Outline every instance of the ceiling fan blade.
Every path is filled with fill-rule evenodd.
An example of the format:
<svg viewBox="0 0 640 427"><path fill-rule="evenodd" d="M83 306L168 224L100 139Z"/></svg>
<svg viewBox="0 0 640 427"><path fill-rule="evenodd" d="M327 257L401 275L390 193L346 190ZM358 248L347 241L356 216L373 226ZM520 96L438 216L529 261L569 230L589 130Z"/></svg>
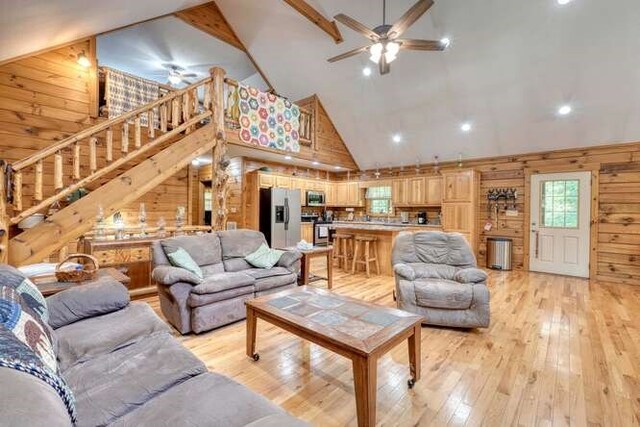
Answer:
<svg viewBox="0 0 640 427"><path fill-rule="evenodd" d="M182 74L180 75L184 78L190 78L197 77L197 74L195 73L185 73L187 74Z"/></svg>
<svg viewBox="0 0 640 427"><path fill-rule="evenodd" d="M339 14L335 16L334 15L334 19L346 26L370 39L373 41L377 41L379 39L379 35L372 30L367 27L354 19L344 14Z"/></svg>
<svg viewBox="0 0 640 427"><path fill-rule="evenodd" d="M388 32L389 38L395 38L399 37L416 21L435 3L431 0L420 0L412 6L401 18L392 25Z"/></svg>
<svg viewBox="0 0 640 427"><path fill-rule="evenodd" d="M384 75L389 73L390 71L390 65L386 60L386 59L385 55L382 55L379 62L379 67L380 75Z"/></svg>
<svg viewBox="0 0 640 427"><path fill-rule="evenodd" d="M369 46L366 46L354 49L337 56L328 59L327 61L331 63L334 62L344 59L348 58L357 54L368 50L371 45L367 45Z"/></svg>
<svg viewBox="0 0 640 427"><path fill-rule="evenodd" d="M401 44L400 48L407 50L432 51L443 51L446 47L446 45L440 41L427 40L405 39L396 39L395 41Z"/></svg>
<svg viewBox="0 0 640 427"><path fill-rule="evenodd" d="M182 83L183 83L189 86L190 85L194 82L192 82L183 78L181 79Z"/></svg>

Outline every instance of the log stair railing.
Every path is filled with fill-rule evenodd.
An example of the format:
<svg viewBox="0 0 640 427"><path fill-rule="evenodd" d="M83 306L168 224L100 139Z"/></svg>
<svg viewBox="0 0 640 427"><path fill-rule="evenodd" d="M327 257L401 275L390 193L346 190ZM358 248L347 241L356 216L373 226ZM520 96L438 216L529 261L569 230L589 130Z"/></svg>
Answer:
<svg viewBox="0 0 640 427"><path fill-rule="evenodd" d="M56 216L86 199L95 203L91 215L84 212L86 222L80 228L77 222L62 217L57 223L53 238L75 238L79 231L86 232L92 225L91 216L95 214L97 203L101 203L106 211L112 211L102 200L112 200L114 204L121 205L113 195L109 197L102 190L118 191L117 181L136 171L153 175L154 187L177 171L169 162L166 173L147 163L157 157L165 162L171 160L162 154L185 141L185 146L174 149L174 155L180 154L175 163L185 167L194 158L213 148L213 158L224 154L224 70L215 67L211 72L211 76L116 118L99 123L12 164L1 164L3 172L0 182L0 262L10 261L15 265L30 261L34 262L57 249L50 243L37 245L37 251L30 247L29 238L43 240L37 235L56 222ZM36 213L41 212L80 189L110 178L109 174L125 168L125 172L55 214L45 222L8 240L9 227ZM141 181L140 189L132 188L136 198L153 188ZM144 154L151 155L159 150L163 150L146 161L141 160ZM11 253L13 246L23 246L14 257ZM132 160L143 161L131 169ZM79 229L73 231L63 229L73 225ZM198 138L188 138L191 133L199 133ZM203 127L214 128L201 133ZM121 200L132 198L121 195ZM193 151L185 153L187 146ZM136 181L130 177L128 182Z"/></svg>

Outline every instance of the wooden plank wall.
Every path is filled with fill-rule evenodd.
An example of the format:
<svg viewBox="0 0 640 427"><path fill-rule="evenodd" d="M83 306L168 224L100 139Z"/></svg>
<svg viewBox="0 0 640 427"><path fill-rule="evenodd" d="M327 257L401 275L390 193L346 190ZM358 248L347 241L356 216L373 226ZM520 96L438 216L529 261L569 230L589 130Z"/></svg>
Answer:
<svg viewBox="0 0 640 427"><path fill-rule="evenodd" d="M77 54L84 51L89 56L92 51L89 38L64 47L0 65L0 158L10 162L16 161L88 127L97 122L91 115L97 89L94 77L95 69L85 69L76 63ZM177 205L188 206L186 168L122 211L128 223L137 223L138 202L145 202L149 223L154 225L161 215L170 224ZM65 153L65 182L69 182L71 170L71 153ZM51 186L52 164L45 164L45 183ZM100 164L104 164L104 145L100 140L98 150ZM118 128L114 132L114 148L119 151L120 133ZM25 197L34 193L32 183L26 182ZM82 155L86 160L88 153L84 149ZM96 58L90 58L94 64ZM51 191L49 186L44 191Z"/></svg>
<svg viewBox="0 0 640 427"><path fill-rule="evenodd" d="M579 168L583 165L600 164L599 203L599 217L594 219L598 221L599 230L596 260L598 279L640 285L640 269L638 261L640 254L640 142L588 148L583 148L464 161L463 167L477 169L481 175L480 202L477 216L479 235L479 263L484 266L486 254L486 238L494 236L510 237L514 240L513 263L515 269L522 270L525 265L524 233L528 231L528 225L524 223L524 199L529 196L525 192L525 169L557 167L559 171L568 168ZM488 218L486 195L489 188L514 188L518 190L518 217L509 217L500 212L497 221L492 219L493 230L486 232L483 228ZM383 178L415 175L413 168L402 170L395 168L383 171ZM455 162L440 165L440 171L456 168ZM433 171L433 165L424 165L421 170L430 175ZM340 172L339 179L346 179L346 174ZM373 171L366 171L370 177Z"/></svg>

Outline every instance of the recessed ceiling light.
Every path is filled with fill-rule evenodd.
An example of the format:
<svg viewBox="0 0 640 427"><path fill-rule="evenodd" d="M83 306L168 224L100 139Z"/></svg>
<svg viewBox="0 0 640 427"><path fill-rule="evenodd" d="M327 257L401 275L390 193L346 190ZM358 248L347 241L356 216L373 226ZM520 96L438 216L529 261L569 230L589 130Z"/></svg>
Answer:
<svg viewBox="0 0 640 427"><path fill-rule="evenodd" d="M201 161L197 158L196 158L192 160L191 164L194 166L199 166L200 162Z"/></svg>
<svg viewBox="0 0 640 427"><path fill-rule="evenodd" d="M290 160L293 158L289 155L287 155L283 158L286 160Z"/></svg>
<svg viewBox="0 0 640 427"><path fill-rule="evenodd" d="M315 165L319 165L319 162L317 161L313 161L312 164Z"/></svg>
<svg viewBox="0 0 640 427"><path fill-rule="evenodd" d="M558 108L558 114L562 116L564 116L570 114L572 111L572 107L569 105L564 105Z"/></svg>
<svg viewBox="0 0 640 427"><path fill-rule="evenodd" d="M448 37L445 37L440 40L440 42L443 46L444 44L444 47L448 47L450 45L451 41Z"/></svg>
<svg viewBox="0 0 640 427"><path fill-rule="evenodd" d="M462 124L461 124L460 128L463 132L467 132L471 131L472 127L471 123L467 122L466 122Z"/></svg>
<svg viewBox="0 0 640 427"><path fill-rule="evenodd" d="M370 67L366 67L364 68L363 68L362 72L365 77L367 77L371 76L372 72L372 69Z"/></svg>
<svg viewBox="0 0 640 427"><path fill-rule="evenodd" d="M337 169L341 169L341 166L336 165L335 167L334 165L334 169L339 170Z"/></svg>
<svg viewBox="0 0 640 427"><path fill-rule="evenodd" d="M557 0L557 3L560 5L565 5L571 2L573 0Z"/></svg>
<svg viewBox="0 0 640 427"><path fill-rule="evenodd" d="M400 134L394 134L392 138L393 142L398 143L400 143L402 140L402 138Z"/></svg>

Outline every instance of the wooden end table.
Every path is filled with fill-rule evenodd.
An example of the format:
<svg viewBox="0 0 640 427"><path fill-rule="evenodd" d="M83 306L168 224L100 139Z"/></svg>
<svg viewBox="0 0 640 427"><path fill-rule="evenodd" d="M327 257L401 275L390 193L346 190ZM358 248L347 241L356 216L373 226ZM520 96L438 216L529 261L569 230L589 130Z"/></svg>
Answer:
<svg viewBox="0 0 640 427"><path fill-rule="evenodd" d="M38 278L32 279L42 294L46 297L70 288L95 283L110 278L119 282L126 286L130 283L130 278L115 268L102 268L97 271L95 279L79 282L62 282L56 281L55 275L42 278Z"/></svg>
<svg viewBox="0 0 640 427"><path fill-rule="evenodd" d="M284 248L281 250L293 250L302 253L301 266L301 271L298 283L299 285L304 286L308 285L310 282L318 280L327 280L327 288L332 290L333 276L333 246L313 246L313 248L308 250L301 250L296 247ZM311 260L317 257L325 257L327 265L327 277L312 275L310 271L311 264Z"/></svg>
<svg viewBox="0 0 640 427"><path fill-rule="evenodd" d="M256 351L256 325L259 318L314 343L352 360L358 425L362 427L371 427L375 425L376 418L377 362L379 358L404 340L408 340L410 373L411 377L407 382L410 389L421 377L421 327L422 317L405 311L376 305L352 298L341 296L327 290L304 286L260 297L246 301L247 319L246 354L255 360L259 361L259 355Z"/></svg>

